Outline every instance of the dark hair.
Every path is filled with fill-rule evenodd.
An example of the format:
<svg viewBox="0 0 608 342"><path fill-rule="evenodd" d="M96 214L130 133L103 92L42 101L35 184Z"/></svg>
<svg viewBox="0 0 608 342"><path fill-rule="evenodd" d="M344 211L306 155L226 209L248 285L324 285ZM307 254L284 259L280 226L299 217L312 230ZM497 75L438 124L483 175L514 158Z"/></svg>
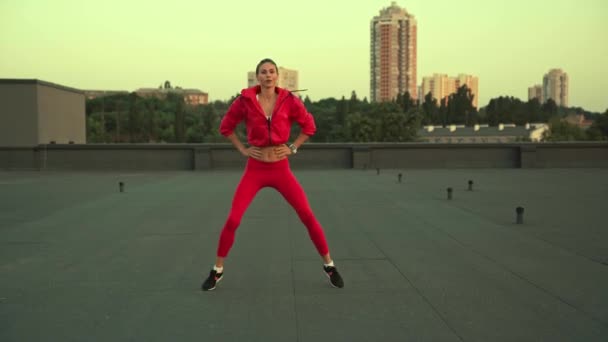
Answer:
<svg viewBox="0 0 608 342"><path fill-rule="evenodd" d="M270 63L274 65L276 69L277 73L278 73L278 68L276 64L272 59L268 58L264 58L257 64L256 69L256 76L259 72L259 68L260 68L262 64L266 63Z"/></svg>

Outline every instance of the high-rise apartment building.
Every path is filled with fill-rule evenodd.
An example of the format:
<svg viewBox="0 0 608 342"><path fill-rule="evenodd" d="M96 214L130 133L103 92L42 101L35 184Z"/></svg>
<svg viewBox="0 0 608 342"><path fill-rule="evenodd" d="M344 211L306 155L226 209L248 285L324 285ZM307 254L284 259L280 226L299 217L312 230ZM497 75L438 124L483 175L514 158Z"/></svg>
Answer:
<svg viewBox="0 0 608 342"><path fill-rule="evenodd" d="M568 107L568 88L569 84L568 79L568 75L560 69L551 69L548 73L544 75L543 80L543 98L545 101L549 99L553 99L558 106Z"/></svg>
<svg viewBox="0 0 608 342"><path fill-rule="evenodd" d="M407 91L413 99L417 99L417 26L416 19L403 8L397 6L396 2L392 2L390 7L382 8L378 16L374 16L370 23L370 34L371 38L370 45L370 99L375 102L390 101Z"/></svg>
<svg viewBox="0 0 608 342"><path fill-rule="evenodd" d="M278 86L286 89L292 91L298 89L299 84L298 71L281 67L279 67L279 73Z"/></svg>
<svg viewBox="0 0 608 342"><path fill-rule="evenodd" d="M543 89L541 85L535 85L533 86L528 88L528 100L531 100L535 98L541 103L543 103L543 94L542 89Z"/></svg>
<svg viewBox="0 0 608 342"><path fill-rule="evenodd" d="M478 96L479 92L478 87L478 78L472 75L460 74L455 77L450 77L445 74L435 74L432 76L423 77L421 88L422 93L420 96L420 102L424 101L424 97L430 92L434 98L438 100L438 104L440 104L442 100L448 97L452 94L456 93L457 89L464 85L468 87L473 95L473 106L478 109Z"/></svg>
<svg viewBox="0 0 608 342"><path fill-rule="evenodd" d="M430 92L434 98L440 101L451 94L455 92L456 88L454 79L449 77L445 74L437 74L437 73L432 76L423 77L421 89L422 89L422 101L424 101L424 97Z"/></svg>
<svg viewBox="0 0 608 342"><path fill-rule="evenodd" d="M292 91L298 89L299 78L298 77L298 70L289 69L282 67L278 68L279 75L277 83L277 86ZM250 71L252 72L248 72L247 81L247 86L250 87L254 86L258 84L255 71Z"/></svg>
<svg viewBox="0 0 608 342"><path fill-rule="evenodd" d="M247 88L254 86L258 84L255 71L251 71L247 73Z"/></svg>
<svg viewBox="0 0 608 342"><path fill-rule="evenodd" d="M459 74L455 79L455 92L459 88L465 85L470 89L473 96L473 103L472 103L475 108L479 108L478 106L479 92L478 81L478 77L470 75L463 74Z"/></svg>

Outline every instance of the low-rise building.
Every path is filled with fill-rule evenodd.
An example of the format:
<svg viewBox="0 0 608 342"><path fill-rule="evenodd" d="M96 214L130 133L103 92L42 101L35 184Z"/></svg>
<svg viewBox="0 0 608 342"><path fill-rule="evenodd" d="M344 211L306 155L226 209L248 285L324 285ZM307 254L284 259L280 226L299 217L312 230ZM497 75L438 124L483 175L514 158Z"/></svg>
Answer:
<svg viewBox="0 0 608 342"><path fill-rule="evenodd" d="M35 146L45 144L86 144L85 105L84 91L36 79L0 79L0 146Z"/></svg>
<svg viewBox="0 0 608 342"><path fill-rule="evenodd" d="M499 124L498 126L478 125L467 127L463 125L437 126L426 126L419 130L418 135L420 141L432 143L509 143L523 141L530 141L537 142L542 140L543 133L548 130L548 125L544 123L534 123L523 126L517 126L513 124Z"/></svg>

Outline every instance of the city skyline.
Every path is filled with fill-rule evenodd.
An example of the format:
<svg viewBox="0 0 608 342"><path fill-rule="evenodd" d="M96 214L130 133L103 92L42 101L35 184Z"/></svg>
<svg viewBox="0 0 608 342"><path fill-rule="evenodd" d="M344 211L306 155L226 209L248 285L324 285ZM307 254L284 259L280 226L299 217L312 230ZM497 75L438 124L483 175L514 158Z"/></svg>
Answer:
<svg viewBox="0 0 608 342"><path fill-rule="evenodd" d="M300 87L309 90L302 93L315 101L330 97L349 97L354 90L361 99L370 95L370 20L392 2L374 0L355 5L343 0L324 2L311 0L296 7L284 2L272 1L262 4L240 1L217 3L177 0L170 5L136 1L126 3L109 0L101 7L96 3L80 3L64 0L46 3L30 0L8 0L0 3L0 78L35 78L80 89L133 90L144 87L154 87L168 79L175 86L199 89L209 94L209 101L229 99L245 86L244 76L261 58L272 57L280 67L298 70ZM602 18L608 10L608 5L600 0L589 0L552 2L515 0L508 3L489 3L479 0L429 2L413 1L395 1L417 19L417 85L422 84L422 76L439 73L448 75L469 74L479 78L479 107L485 106L492 97L513 96L526 101L529 86L537 83L551 69L561 69L569 75L569 105L603 113L608 107L608 66L604 60L608 50L603 38L608 31L608 22Z"/></svg>

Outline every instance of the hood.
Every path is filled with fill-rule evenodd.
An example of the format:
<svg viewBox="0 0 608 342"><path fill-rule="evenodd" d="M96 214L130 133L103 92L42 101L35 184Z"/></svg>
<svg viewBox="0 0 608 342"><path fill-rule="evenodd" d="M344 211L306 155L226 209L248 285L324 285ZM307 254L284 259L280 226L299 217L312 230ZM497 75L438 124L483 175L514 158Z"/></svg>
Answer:
<svg viewBox="0 0 608 342"><path fill-rule="evenodd" d="M251 100L255 100L257 94L261 91L261 85L257 85L252 87L246 88L241 90L241 96L242 96ZM291 92L283 88L277 87L275 87L275 92L278 94L277 99L277 103L279 102L285 97L290 96Z"/></svg>

